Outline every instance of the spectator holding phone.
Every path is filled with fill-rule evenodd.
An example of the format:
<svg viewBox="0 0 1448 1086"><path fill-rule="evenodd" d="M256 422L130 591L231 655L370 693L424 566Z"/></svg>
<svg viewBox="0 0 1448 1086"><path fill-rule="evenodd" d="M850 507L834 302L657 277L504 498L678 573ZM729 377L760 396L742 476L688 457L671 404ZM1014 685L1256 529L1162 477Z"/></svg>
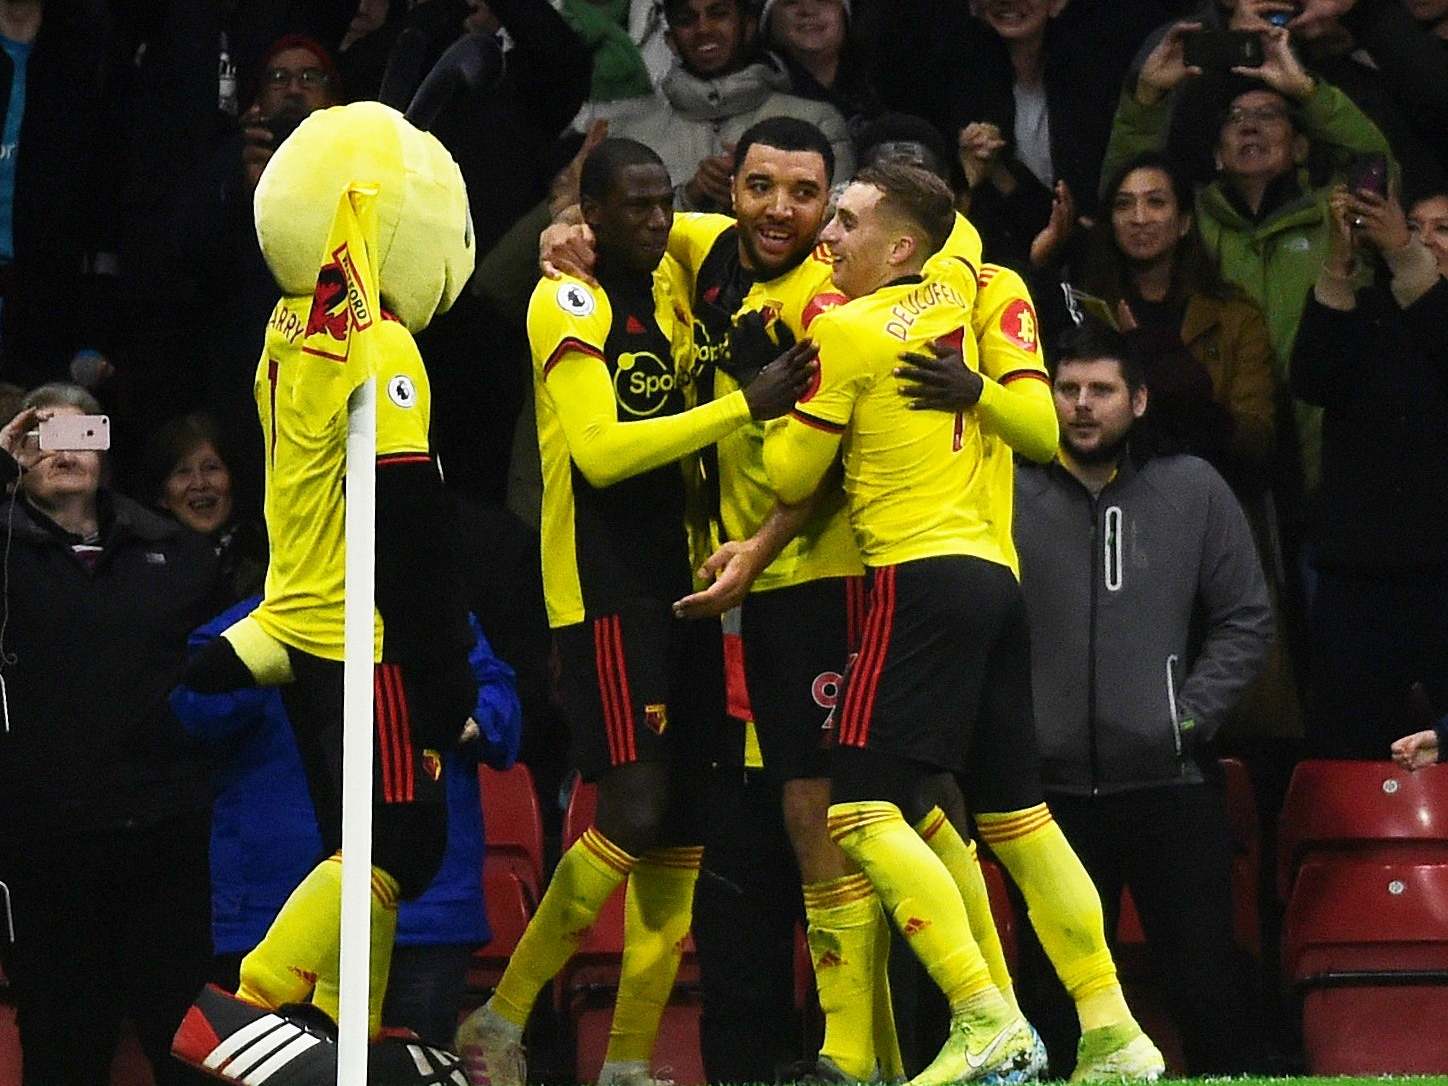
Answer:
<svg viewBox="0 0 1448 1086"><path fill-rule="evenodd" d="M1413 236L1396 197L1340 187L1331 190L1329 252L1307 302L1292 358L1291 377L1293 394L1324 410L1322 483L1311 519L1319 580L1309 619L1312 664L1309 685L1308 740L1315 756L1377 759L1397 736L1448 711L1448 514L1442 499L1448 492L1448 384L1448 350L1441 331L1448 322L1448 283L1429 249ZM1414 705L1426 696L1426 713Z"/></svg>
<svg viewBox="0 0 1448 1086"><path fill-rule="evenodd" d="M1264 58L1259 67L1235 67L1221 85L1214 151L1216 178L1197 188L1195 204L1197 225L1224 278L1259 303L1266 315L1278 381L1283 384L1306 297L1325 258L1331 229L1327 207L1330 185L1317 183L1307 168L1309 153L1326 158L1342 170L1354 155L1387 155L1387 173L1397 173L1387 142L1373 123L1339 90L1309 74L1293 53L1286 28L1271 27L1261 33ZM1109 177L1135 153L1165 146L1172 90L1202 73L1185 61L1185 40L1200 24L1176 23L1146 58L1134 87L1127 87L1118 106L1105 168ZM1297 412L1296 439L1306 488L1316 486L1321 421L1315 410Z"/></svg>
<svg viewBox="0 0 1448 1086"><path fill-rule="evenodd" d="M132 1019L159 1086L198 1080L169 1056L170 1040L209 968L208 787L204 762L188 745L165 700L184 661L187 632L216 608L215 560L205 541L103 485L106 453L92 449L40 449L28 431L43 419L98 413L96 400L77 386L52 384L33 390L0 439L23 471L15 494L0 513L8 529L8 587L0 670L5 697L0 703L0 879L9 885L17 940L5 961L23 1049L27 1083L106 1083L123 1015Z"/></svg>

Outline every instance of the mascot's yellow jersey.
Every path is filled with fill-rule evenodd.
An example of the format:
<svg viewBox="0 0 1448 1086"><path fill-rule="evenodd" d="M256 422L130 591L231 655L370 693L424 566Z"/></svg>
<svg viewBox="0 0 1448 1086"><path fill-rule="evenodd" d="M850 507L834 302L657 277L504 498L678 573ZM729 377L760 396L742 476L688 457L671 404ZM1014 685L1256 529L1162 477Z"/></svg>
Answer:
<svg viewBox="0 0 1448 1086"><path fill-rule="evenodd" d="M970 410L954 413L912 410L893 372L903 351L926 353L934 340L957 347L971 368L978 368L978 350L970 310L977 279L961 261L937 261L924 276L909 276L825 313L812 324L811 334L820 350L820 381L787 418L770 425L764 448L769 482L784 501L796 501L810 493L844 443L845 486L856 540L866 565L879 566L944 555L971 555L1010 566L1010 559L996 533L1003 514L990 506L1001 501L986 469L983 421L1021 405L1030 420L1029 429L1054 426L1054 415L1041 416L1039 396L1020 396L993 380L986 380L979 404Z"/></svg>
<svg viewBox="0 0 1448 1086"><path fill-rule="evenodd" d="M728 320L748 311L762 312L768 321L780 321L797 340L806 336L815 317L846 301L831 281L832 264L827 247L818 245L799 262L771 280L757 280L741 265L737 224L729 216L705 214L675 214L668 249L691 277L696 353L704 373L712 366L714 395L722 395L739 388L723 350ZM763 591L829 577L858 575L863 569L848 518L842 491L822 495L808 522L755 581L750 591ZM717 446L718 514L725 539L746 539L760 527L777 499L764 471L764 423L751 423L720 439ZM955 225L942 251L932 259L962 261L971 280L980 264L981 244L977 231L963 216L957 215Z"/></svg>
<svg viewBox="0 0 1448 1086"><path fill-rule="evenodd" d="M652 276L611 276L601 267L599 289L572 278L540 281L530 301L527 322L532 359L543 482L542 534L544 590L551 626L560 627L616 611L625 599L671 602L693 589L685 525L686 473L698 471L691 454L751 419L741 391L688 410L696 377L687 294L679 265L666 256Z"/></svg>
<svg viewBox="0 0 1448 1086"><path fill-rule="evenodd" d="M377 453L379 465L396 458L429 459L430 390L425 369L409 331L348 285L357 279L339 268L324 268L313 298L284 297L270 316L254 388L265 445L265 511L270 551L264 601L251 616L264 631L284 644L327 659L342 660L345 568L344 497L348 394L367 376L369 352L377 364ZM362 348L363 337L349 334L349 322L364 322L368 351ZM381 620L377 620L380 659Z"/></svg>
<svg viewBox="0 0 1448 1086"><path fill-rule="evenodd" d="M983 420L983 471L992 497L983 510L990 530L1011 569L1019 576L1019 566L1012 533L1014 478L1014 448L1034 460L1047 463L1056 453L1058 433L1035 311L1025 281L1011 269L986 262L978 275L978 292L972 314L972 328L979 347L980 373L1005 387L1024 382L1045 388L1031 390L1034 400L1050 407L1050 425L1023 412L998 412Z"/></svg>

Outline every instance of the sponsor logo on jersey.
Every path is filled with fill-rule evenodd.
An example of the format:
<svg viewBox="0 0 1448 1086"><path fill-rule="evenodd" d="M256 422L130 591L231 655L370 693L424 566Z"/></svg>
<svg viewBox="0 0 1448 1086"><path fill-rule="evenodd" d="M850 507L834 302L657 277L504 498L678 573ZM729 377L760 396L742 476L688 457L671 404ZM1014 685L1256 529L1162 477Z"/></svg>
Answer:
<svg viewBox="0 0 1448 1086"><path fill-rule="evenodd" d="M557 305L566 312L576 317L584 317L594 313L596 306L596 302L591 292L581 284L566 282L559 284L556 294Z"/></svg>
<svg viewBox="0 0 1448 1086"><path fill-rule="evenodd" d="M668 722L667 705L662 703L646 704L644 714L644 721L646 726L656 734L662 736L667 728Z"/></svg>
<svg viewBox="0 0 1448 1086"><path fill-rule="evenodd" d="M616 399L627 414L641 418L656 415L667 406L671 397L691 380L689 374L676 374L671 367L655 353L645 351L636 353L626 352L617 357L614 378Z"/></svg>
<svg viewBox="0 0 1448 1086"><path fill-rule="evenodd" d="M1020 349L1033 353L1037 352L1039 335L1036 314L1030 303L1024 299L1018 298L1010 303L1002 314L999 324L1001 333Z"/></svg>

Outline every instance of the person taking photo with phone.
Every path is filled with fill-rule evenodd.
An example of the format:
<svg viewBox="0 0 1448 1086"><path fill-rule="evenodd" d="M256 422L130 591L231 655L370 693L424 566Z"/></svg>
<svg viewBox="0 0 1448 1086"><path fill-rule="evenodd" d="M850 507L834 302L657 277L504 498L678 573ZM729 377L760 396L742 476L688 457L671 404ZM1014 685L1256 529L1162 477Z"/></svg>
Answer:
<svg viewBox="0 0 1448 1086"><path fill-rule="evenodd" d="M1427 246L1411 232L1395 192L1384 196L1339 186L1330 193L1330 250L1306 304L1290 367L1293 394L1323 409L1323 475L1311 522L1320 585L1309 615L1311 650L1307 736L1313 757L1381 758L1394 738L1424 729L1448 708L1448 519L1441 498L1448 490L1448 388L1442 379L1448 360L1442 329L1448 321L1448 282Z"/></svg>
<svg viewBox="0 0 1448 1086"><path fill-rule="evenodd" d="M106 452L93 448L41 448L36 425L99 412L98 402L80 387L51 383L29 393L0 439L20 477L0 516L6 538L5 598L0 603L0 880L8 886L15 940L4 960L24 1054L26 1080L79 1086L107 1081L123 1015L132 1019L159 1086L200 1080L169 1056L170 1039L210 968L209 789L205 763L187 743L165 700L184 662L188 632L217 609L215 557L206 541L112 490L105 484Z"/></svg>

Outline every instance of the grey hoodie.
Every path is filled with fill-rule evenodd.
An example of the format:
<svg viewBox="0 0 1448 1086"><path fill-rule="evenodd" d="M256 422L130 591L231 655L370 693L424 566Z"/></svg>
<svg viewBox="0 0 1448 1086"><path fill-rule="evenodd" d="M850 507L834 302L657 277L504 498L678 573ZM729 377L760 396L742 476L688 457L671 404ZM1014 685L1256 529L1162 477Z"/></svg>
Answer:
<svg viewBox="0 0 1448 1086"><path fill-rule="evenodd" d="M831 105L789 94L790 79L772 55L764 54L760 59L739 70L712 80L693 75L677 63L663 80L657 97L639 110L610 122L610 134L635 139L652 148L663 159L675 188L679 207L689 206L682 192L703 158L722 153L726 144L732 146L749 126L767 117L790 116L818 126L832 146L835 155L834 180L848 179L854 172L854 154L843 116Z"/></svg>
<svg viewBox="0 0 1448 1086"><path fill-rule="evenodd" d="M1014 530L1031 630L1033 689L1044 785L1049 790L1086 795L1202 780L1191 749L1211 736L1265 662L1273 628L1266 583L1244 513L1224 481L1207 463L1190 455L1154 458L1138 469L1125 457L1117 474L1096 498L1058 463L1016 467Z"/></svg>

